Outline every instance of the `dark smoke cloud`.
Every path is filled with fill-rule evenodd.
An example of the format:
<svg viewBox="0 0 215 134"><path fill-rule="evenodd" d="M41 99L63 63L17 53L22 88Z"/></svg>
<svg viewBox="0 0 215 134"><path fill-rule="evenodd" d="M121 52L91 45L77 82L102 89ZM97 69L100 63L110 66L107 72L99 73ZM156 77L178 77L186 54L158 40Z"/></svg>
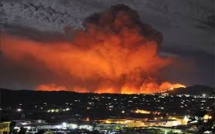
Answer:
<svg viewBox="0 0 215 134"><path fill-rule="evenodd" d="M159 44L163 43L162 42L162 34L154 29L151 25L142 23L139 16L137 12L128 7L124 5L117 5L112 7L111 8L111 9L101 14L98 13L91 16L87 18L86 19L84 22L84 26L87 27L93 25L94 27L107 28L117 33L121 31L122 31L123 28L130 28L134 27L136 29L140 30L140 31L142 35L150 40L156 41ZM121 26L116 26L114 21L120 21L118 22L123 24L118 24ZM127 16L123 15L123 12L125 12ZM121 15L120 13L121 11ZM126 18L127 17L129 18Z"/></svg>
<svg viewBox="0 0 215 134"><path fill-rule="evenodd" d="M214 59L214 38L213 40L214 31L211 27L201 22L207 22L207 16L211 16L210 10L212 6L208 0L202 1L196 1L192 6L192 2L188 1L166 1L159 2L153 1L122 1L118 2L110 0L104 1L93 0L91 1L84 1L52 0L53 1L45 0L30 0L32 1L24 0L0 0L0 27L10 33L18 37L21 36L27 39L33 40L41 42L70 41L73 34L73 28L66 29L67 35L61 32L66 25L70 25L75 28L82 27L82 23L86 17L93 13L106 9L112 5L118 3L125 3L140 13L141 20L150 24L152 24L162 32L164 36L164 42L162 47L162 52L166 52L166 55L173 55L181 59L188 67L187 67L189 71L178 73L177 66L173 67L173 73L165 74L169 71L168 69L159 77L165 77L166 80L173 80L173 82L179 81L188 85L201 83L202 84L215 85L214 76L215 76L213 67ZM11 60L9 64L9 59L1 56L1 72L0 83L5 87L18 87L22 88L25 84L25 80L32 84L23 87L33 88L32 87L42 82L48 83L52 82L56 83L64 83L57 81L58 76L53 76L53 73L46 71L42 71L44 68L40 62L37 68L31 67L26 67L17 62L16 64ZM64 85L69 83L73 84L74 78L72 80L68 75ZM187 64L191 61L193 62L192 68L190 71L190 64ZM24 77L20 81L20 75L22 72ZM44 77L38 77L37 74L44 74ZM164 49L170 47L172 49ZM195 73L195 77L191 76ZM189 11L183 9L188 9L189 6ZM112 82L107 82L106 85ZM10 83L14 80L13 84ZM32 74L29 76L26 74ZM51 77L55 79L50 79Z"/></svg>
<svg viewBox="0 0 215 134"><path fill-rule="evenodd" d="M150 93L175 87L184 86L179 84L172 84L156 77L159 70L169 65L174 60L169 57L164 58L158 55L159 48L162 41L162 35L156 30L149 25L141 22L137 12L125 5L117 5L101 13L92 15L85 20L83 26L85 28L76 30L68 27L65 30L68 36L72 36L73 39L69 42L55 41L57 42L49 41L49 37L46 41L47 42L41 41L40 42L26 38L15 37L5 34L2 47L3 55L10 58L16 62L28 66L30 64L32 68L37 70L38 67L31 63L33 60L42 65L53 73L63 78L56 83L55 81L43 84L43 82L36 88L41 90L53 90L65 88L74 91L78 91L128 93ZM62 80L66 80L67 75L71 81L68 83L61 83ZM70 33L74 33L73 37ZM61 86L57 86L59 82ZM24 31L23 34L27 34Z"/></svg>

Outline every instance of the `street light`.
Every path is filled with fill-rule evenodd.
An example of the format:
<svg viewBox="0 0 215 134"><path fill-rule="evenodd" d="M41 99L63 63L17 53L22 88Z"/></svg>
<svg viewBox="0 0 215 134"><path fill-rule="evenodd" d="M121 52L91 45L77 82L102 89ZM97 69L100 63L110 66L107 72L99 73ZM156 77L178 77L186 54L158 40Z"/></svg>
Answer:
<svg viewBox="0 0 215 134"><path fill-rule="evenodd" d="M15 111L20 112L22 112L22 110L23 109L19 108Z"/></svg>

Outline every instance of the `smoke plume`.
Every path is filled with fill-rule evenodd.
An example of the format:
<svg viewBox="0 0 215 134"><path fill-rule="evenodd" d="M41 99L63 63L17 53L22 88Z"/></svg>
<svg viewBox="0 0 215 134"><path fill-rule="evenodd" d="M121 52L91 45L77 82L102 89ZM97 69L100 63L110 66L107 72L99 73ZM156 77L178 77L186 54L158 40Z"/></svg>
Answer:
<svg viewBox="0 0 215 134"><path fill-rule="evenodd" d="M180 84L173 84L162 79L163 78L159 74L160 71L174 62L174 59L170 57L163 57L159 56L159 48L161 47L162 39L162 35L151 26L147 24L142 23L136 11L124 5L117 5L112 7L108 10L91 16L86 19L83 24L84 28L80 29L65 28L67 35L73 39L69 42L65 41L57 42L50 41L44 42L35 41L28 39L15 37L8 34L5 35L3 40L2 51L5 56L24 66L33 62L42 65L53 73L59 76L59 82L41 83L34 89L47 91L52 90L65 90L81 92L112 93L151 93L185 86ZM36 70L38 68L32 68L32 71Z"/></svg>

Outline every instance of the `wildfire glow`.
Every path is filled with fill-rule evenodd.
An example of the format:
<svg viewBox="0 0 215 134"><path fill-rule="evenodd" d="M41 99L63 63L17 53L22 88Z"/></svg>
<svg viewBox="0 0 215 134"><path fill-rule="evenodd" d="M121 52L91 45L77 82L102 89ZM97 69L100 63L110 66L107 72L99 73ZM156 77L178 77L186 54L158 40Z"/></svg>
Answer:
<svg viewBox="0 0 215 134"><path fill-rule="evenodd" d="M50 84L44 85L46 84L42 85L40 85L36 88L39 90L44 91L65 91L68 89L66 87L62 86L57 86L56 84L52 83Z"/></svg>
<svg viewBox="0 0 215 134"><path fill-rule="evenodd" d="M170 57L162 57L158 54L160 45L162 41L162 35L150 26L141 22L136 12L128 7L119 4L104 12L90 16L83 24L85 29L74 30L73 40L70 42L40 42L22 38L14 37L8 34L5 35L2 45L2 51L5 56L20 64L26 65L31 64L40 64L53 73L60 77L58 81L47 83L42 82L34 89L45 91L64 90L82 92L109 93L120 93L124 94L143 93L152 93L186 86L179 84L175 84L168 82L164 82L158 75L159 71L174 62L174 59ZM38 68L34 67L32 71ZM59 82L64 80L68 82Z"/></svg>
<svg viewBox="0 0 215 134"><path fill-rule="evenodd" d="M130 94L138 94L143 93L148 94L163 91L169 90L173 90L179 88L186 88L186 86L181 84L172 84L168 82L165 82L160 85L159 85L155 83L148 83L142 87L139 88L141 89L134 88L127 86L129 87L122 87L122 90L121 88L120 92L116 92L119 90L113 89L115 88L98 89L93 92L101 94L102 93L113 93ZM78 87L73 89L73 90L66 88L68 87L62 86L58 86L52 83L53 84L43 84L36 87L37 90L44 91L72 91L84 93L90 92L86 89L80 88Z"/></svg>

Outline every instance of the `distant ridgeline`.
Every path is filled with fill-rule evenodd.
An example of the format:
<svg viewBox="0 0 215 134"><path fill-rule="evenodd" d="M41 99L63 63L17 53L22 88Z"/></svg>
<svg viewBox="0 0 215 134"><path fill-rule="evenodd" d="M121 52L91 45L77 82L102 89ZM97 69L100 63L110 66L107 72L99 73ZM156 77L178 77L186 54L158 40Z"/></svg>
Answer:
<svg viewBox="0 0 215 134"><path fill-rule="evenodd" d="M195 85L197 86L193 86L185 88L180 88L172 90L167 91L166 93L173 94L173 95L176 94L183 94L196 95L200 95L205 94L210 96L214 95L215 97L215 88L210 87L202 85Z"/></svg>
<svg viewBox="0 0 215 134"><path fill-rule="evenodd" d="M59 104L63 103L68 102L72 99L73 100L77 99L81 100L81 99L85 100L88 98L95 96L96 94L92 93L79 93L75 92L59 91L44 92L42 91L22 90L15 90L1 89L0 87L0 104L6 105L10 104L24 103L28 102L29 103L41 103L45 102L49 103L50 102L55 104ZM200 95L204 94L212 96L214 94L215 97L215 88L212 88L207 86L197 85L198 86L193 86L185 88L180 88L165 92L173 95L180 94ZM110 96L120 97L121 96L131 96L133 95L115 94L107 94ZM99 94L97 94L98 95L99 97Z"/></svg>

